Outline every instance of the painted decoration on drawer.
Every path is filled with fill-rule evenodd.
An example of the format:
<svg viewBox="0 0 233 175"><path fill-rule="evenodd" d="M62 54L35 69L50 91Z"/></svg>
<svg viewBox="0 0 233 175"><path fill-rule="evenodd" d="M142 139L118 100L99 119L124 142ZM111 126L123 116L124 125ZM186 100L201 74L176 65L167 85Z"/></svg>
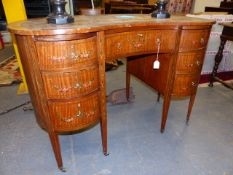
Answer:
<svg viewBox="0 0 233 175"><path fill-rule="evenodd" d="M99 121L100 116L99 105L99 97L98 99L99 94L98 93L94 93L94 94L78 99L61 102L51 102L49 101L48 105L49 105L51 120L52 121L54 125L55 131L72 131L84 128Z"/></svg>
<svg viewBox="0 0 233 175"><path fill-rule="evenodd" d="M61 72L46 72L42 73L42 76L46 93L48 99L67 99L77 97L86 94L90 93L98 89L99 80L98 79L98 68L95 64L95 66L87 67L77 71Z"/></svg>
<svg viewBox="0 0 233 175"><path fill-rule="evenodd" d="M192 51L196 50L205 49L208 42L209 35L210 31L208 30L183 30L181 36L181 38L179 50L181 52Z"/></svg>
<svg viewBox="0 0 233 175"><path fill-rule="evenodd" d="M196 91L198 84L199 80L199 76L190 74L188 75L176 75L175 77L174 86L173 90L172 95L177 96L188 96L193 95Z"/></svg>
<svg viewBox="0 0 233 175"><path fill-rule="evenodd" d="M184 53L179 53L177 61L177 66L176 73L179 74L197 73L199 75L200 72L203 64L203 60L205 52L203 50L202 52Z"/></svg>
<svg viewBox="0 0 233 175"><path fill-rule="evenodd" d="M109 58L120 58L118 57L129 55L129 56L141 53L153 53L157 52L157 42L159 41L161 45L160 53L161 52L170 52L174 51L176 45L175 44L177 35L177 31L175 30L147 30L149 31L144 31L124 32L116 34L110 34L106 36L106 57Z"/></svg>
<svg viewBox="0 0 233 175"><path fill-rule="evenodd" d="M91 63L96 60L96 54L97 50L96 45L96 36L91 38L79 40L65 41L50 42L44 41L37 41L36 44L38 54L39 62L40 69L44 70L48 69L59 68L66 68L75 67L80 65L84 63L86 64Z"/></svg>

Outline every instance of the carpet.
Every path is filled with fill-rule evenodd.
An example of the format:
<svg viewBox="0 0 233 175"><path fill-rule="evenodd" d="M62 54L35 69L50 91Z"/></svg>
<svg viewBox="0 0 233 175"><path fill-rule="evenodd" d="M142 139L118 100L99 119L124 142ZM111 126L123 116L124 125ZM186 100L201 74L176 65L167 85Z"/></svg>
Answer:
<svg viewBox="0 0 233 175"><path fill-rule="evenodd" d="M129 99L126 98L126 90L125 88L121 89L118 89L111 92L107 97L107 102L109 102L113 105L120 104L124 104L128 103L133 102L133 101L135 98L134 91L133 93L133 89L134 88L130 87L129 92Z"/></svg>
<svg viewBox="0 0 233 175"><path fill-rule="evenodd" d="M14 56L10 58L1 63L0 64L0 86L8 86L14 84L18 84L22 82L22 78L19 70L19 66L17 61L15 57Z"/></svg>

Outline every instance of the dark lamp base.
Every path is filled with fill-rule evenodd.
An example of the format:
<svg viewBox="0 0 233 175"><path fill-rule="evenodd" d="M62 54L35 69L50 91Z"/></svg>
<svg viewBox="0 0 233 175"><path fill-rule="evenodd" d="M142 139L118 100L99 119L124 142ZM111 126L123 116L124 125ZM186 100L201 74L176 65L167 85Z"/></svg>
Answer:
<svg viewBox="0 0 233 175"><path fill-rule="evenodd" d="M62 17L52 16L47 18L48 23L57 24L62 24L73 23L74 22L74 18L71 16L64 16Z"/></svg>
<svg viewBox="0 0 233 175"><path fill-rule="evenodd" d="M167 12L161 12L163 13L159 12L153 12L151 15L152 17L161 19L166 18L170 18L170 14Z"/></svg>
<svg viewBox="0 0 233 175"><path fill-rule="evenodd" d="M164 18L170 18L170 14L166 11L166 7L167 1L158 0L156 4L157 8L157 10L156 10L153 12L152 12L151 16L155 18L163 19Z"/></svg>

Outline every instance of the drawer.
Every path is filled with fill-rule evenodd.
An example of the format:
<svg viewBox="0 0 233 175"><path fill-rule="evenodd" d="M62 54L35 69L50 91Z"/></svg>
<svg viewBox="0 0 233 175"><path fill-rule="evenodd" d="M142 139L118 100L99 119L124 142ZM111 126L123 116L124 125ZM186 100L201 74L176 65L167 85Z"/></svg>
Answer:
<svg viewBox="0 0 233 175"><path fill-rule="evenodd" d="M199 80L199 76L195 75L176 75L175 77L174 86L173 90L172 95L177 96L187 96L191 95L195 93L196 89L198 86Z"/></svg>
<svg viewBox="0 0 233 175"><path fill-rule="evenodd" d="M109 58L118 58L125 55L129 53L129 46L127 42L128 42L128 36L129 32L123 32L123 33L107 35L106 38L105 42L106 46L106 57Z"/></svg>
<svg viewBox="0 0 233 175"><path fill-rule="evenodd" d="M55 131L72 131L84 128L92 125L99 121L100 117L99 101L99 97L98 92L87 97L84 97L80 99L70 101L62 102L50 102L48 103L51 120L52 121L54 125Z"/></svg>
<svg viewBox="0 0 233 175"><path fill-rule="evenodd" d="M52 42L46 41L36 41L37 52L38 56L38 60L40 68L44 70L48 69L67 68L76 67L80 65L92 63L92 62L97 61L97 57L96 52L97 54L96 41L96 37L90 37L92 38L78 40L64 41L56 41Z"/></svg>
<svg viewBox="0 0 233 175"><path fill-rule="evenodd" d="M197 53L193 52L195 53L180 53L178 56L177 64L176 69L176 73L195 73L193 74L198 73L201 71L203 63L204 55L206 53L202 52Z"/></svg>
<svg viewBox="0 0 233 175"><path fill-rule="evenodd" d="M160 53L169 53L174 51L176 46L177 37L178 35L177 30L152 30L147 32L147 41L146 50L149 52L153 52L157 53L158 43L159 41L160 43Z"/></svg>
<svg viewBox="0 0 233 175"><path fill-rule="evenodd" d="M55 73L54 71L53 73L47 72L43 72L42 75L43 80L46 94L48 99L66 99L80 96L84 94L84 95L94 91L98 89L99 82L98 75L98 67L96 66L91 66L93 67L88 67L84 69L78 70L80 71L59 72Z"/></svg>
<svg viewBox="0 0 233 175"><path fill-rule="evenodd" d="M108 34L106 37L106 57L109 58L116 58L138 54L146 53L157 52L157 43L160 42L160 52L172 52L175 48L176 38L177 34L177 30L147 30L149 31L144 31L124 32L116 34Z"/></svg>
<svg viewBox="0 0 233 175"><path fill-rule="evenodd" d="M180 43L179 52L184 52L189 51L198 50L206 48L206 46L208 42L209 34L209 30L182 30L181 39Z"/></svg>

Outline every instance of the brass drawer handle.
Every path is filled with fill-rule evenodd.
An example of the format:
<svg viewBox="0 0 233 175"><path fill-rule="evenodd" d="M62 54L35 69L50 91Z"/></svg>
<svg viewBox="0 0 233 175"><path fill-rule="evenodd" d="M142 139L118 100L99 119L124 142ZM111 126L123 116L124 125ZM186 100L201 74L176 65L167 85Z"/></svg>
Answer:
<svg viewBox="0 0 233 175"><path fill-rule="evenodd" d="M72 58L70 59L77 60L80 58L89 58L90 56L90 52L85 52L78 54L75 52L71 52L70 57Z"/></svg>
<svg viewBox="0 0 233 175"><path fill-rule="evenodd" d="M89 58L90 56L90 52L85 52L80 54L80 58Z"/></svg>
<svg viewBox="0 0 233 175"><path fill-rule="evenodd" d="M196 63L196 67L197 65L198 67L202 64L201 63L198 59L195 64L186 64L186 67L190 68L194 66Z"/></svg>
<svg viewBox="0 0 233 175"><path fill-rule="evenodd" d="M66 93L72 89L78 89L87 88L92 86L94 82L94 78L93 80L90 80L84 83L79 82L75 83L76 84L72 87L59 87L56 85L52 87L55 89L60 93Z"/></svg>
<svg viewBox="0 0 233 175"><path fill-rule="evenodd" d="M74 89L80 89L84 86L80 83L77 83L74 85Z"/></svg>
<svg viewBox="0 0 233 175"><path fill-rule="evenodd" d="M78 111L77 114L73 115L75 116L62 117L57 111L57 115L60 119L61 120L65 122L69 122L67 123L74 121L75 118L79 118L84 116L84 114L80 111Z"/></svg>
<svg viewBox="0 0 233 175"><path fill-rule="evenodd" d="M189 67L193 67L193 64L187 64L186 67L191 68Z"/></svg>
<svg viewBox="0 0 233 175"><path fill-rule="evenodd" d="M59 87L55 85L55 86L52 87L55 89L60 93L64 93L68 92L71 88L72 87Z"/></svg>
<svg viewBox="0 0 233 175"><path fill-rule="evenodd" d="M72 87L76 89L80 89L84 87L85 88L89 87L93 84L94 80L95 79L91 80L90 80L84 83L77 82L77 83Z"/></svg>
<svg viewBox="0 0 233 175"><path fill-rule="evenodd" d="M94 109L92 110L84 113L80 110L78 110L78 111L74 116L62 117L60 113L58 112L56 112L59 119L63 121L68 123L71 122L72 122L76 119L85 117L89 117L95 115L97 112L97 110L95 106L93 107ZM78 105L78 108L80 108L80 102Z"/></svg>
<svg viewBox="0 0 233 175"><path fill-rule="evenodd" d="M139 43L135 42L133 44L134 48L139 48L143 46L143 44L138 42Z"/></svg>
<svg viewBox="0 0 233 175"><path fill-rule="evenodd" d="M137 36L142 37L144 36L142 33L138 33Z"/></svg>

